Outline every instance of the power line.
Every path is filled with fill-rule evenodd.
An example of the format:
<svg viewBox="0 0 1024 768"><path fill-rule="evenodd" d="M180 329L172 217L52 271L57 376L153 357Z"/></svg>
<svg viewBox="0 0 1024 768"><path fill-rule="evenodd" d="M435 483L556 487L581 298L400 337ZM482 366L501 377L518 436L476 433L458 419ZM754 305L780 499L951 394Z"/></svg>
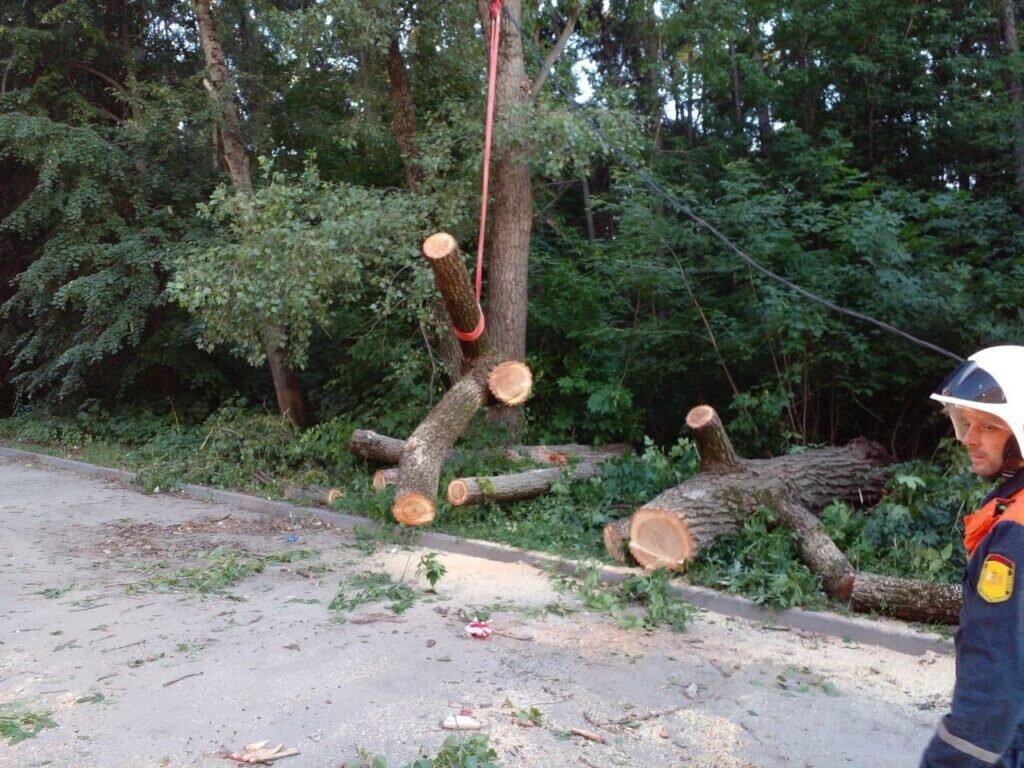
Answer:
<svg viewBox="0 0 1024 768"><path fill-rule="evenodd" d="M919 338L890 324L823 298L768 269L732 241L715 226L692 210L658 182L648 171L633 160L622 147L610 139L596 120L589 116L561 84L559 77L551 66L550 80L556 89L619 160L658 196L672 208L712 235L749 266L763 275L783 285L792 291L839 314L866 322L920 346L963 363L963 358L937 345ZM544 60L532 39L525 35L519 22L503 3L501 8L533 55L544 65Z"/></svg>

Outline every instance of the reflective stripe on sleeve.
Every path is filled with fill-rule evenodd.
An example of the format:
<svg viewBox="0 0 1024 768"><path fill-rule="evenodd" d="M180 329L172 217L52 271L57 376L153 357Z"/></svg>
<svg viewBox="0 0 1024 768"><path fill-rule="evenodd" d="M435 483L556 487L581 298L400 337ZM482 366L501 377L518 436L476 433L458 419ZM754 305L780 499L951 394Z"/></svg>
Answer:
<svg viewBox="0 0 1024 768"><path fill-rule="evenodd" d="M964 739L951 734L947 729L943 720L938 723L937 734L941 740L961 752L980 761L993 765L1000 761L1001 755L981 748Z"/></svg>

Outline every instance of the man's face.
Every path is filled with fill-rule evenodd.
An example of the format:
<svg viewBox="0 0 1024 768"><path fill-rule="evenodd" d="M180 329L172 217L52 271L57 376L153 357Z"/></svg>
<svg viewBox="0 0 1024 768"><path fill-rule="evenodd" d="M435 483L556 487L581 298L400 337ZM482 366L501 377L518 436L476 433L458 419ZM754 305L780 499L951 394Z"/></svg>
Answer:
<svg viewBox="0 0 1024 768"><path fill-rule="evenodd" d="M959 441L965 445L974 472L983 477L994 477L1003 469L1005 446L1012 433L1006 422L998 417L982 411L961 407L952 409L950 414L956 425L956 430Z"/></svg>

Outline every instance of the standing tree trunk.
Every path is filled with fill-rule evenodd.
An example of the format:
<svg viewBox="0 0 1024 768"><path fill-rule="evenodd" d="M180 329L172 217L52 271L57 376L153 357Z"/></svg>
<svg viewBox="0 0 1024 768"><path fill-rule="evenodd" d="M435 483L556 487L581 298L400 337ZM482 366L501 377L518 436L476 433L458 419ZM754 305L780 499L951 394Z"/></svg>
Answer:
<svg viewBox="0 0 1024 768"><path fill-rule="evenodd" d="M209 76L203 83L210 97L219 107L220 123L219 127L220 147L223 152L223 160L235 190L250 194L253 188L249 162L241 131L241 122L215 20L212 13L210 0L194 0L193 5ZM295 373L288 362L286 349L277 341L287 336L280 327L269 326L262 329L264 348L273 380L279 412L297 426L302 427L309 422L304 398Z"/></svg>
<svg viewBox="0 0 1024 768"><path fill-rule="evenodd" d="M1003 17L1002 21L1003 37L1010 60L1007 77L1011 99L1012 117L1013 145L1015 164L1015 178L1017 191L1021 198L1018 202L1018 206L1024 206L1024 99L1020 71L1020 51L1016 25L1016 14L1013 0L1003 0Z"/></svg>
<svg viewBox="0 0 1024 768"><path fill-rule="evenodd" d="M225 162L234 188L247 192L253 190L249 164L241 132L239 113L236 105L223 50L221 45L215 20L212 13L210 0L194 0L193 4L209 77L204 83L211 98L220 107L220 132Z"/></svg>
<svg viewBox="0 0 1024 768"><path fill-rule="evenodd" d="M410 191L417 192L424 178L423 170L417 163L419 151L416 139L416 117L411 85L398 39L396 37L391 39L386 63L393 113L391 131L397 142L402 156L407 185Z"/></svg>
<svg viewBox="0 0 1024 768"><path fill-rule="evenodd" d="M524 359L526 352L529 247L533 213L532 187L526 155L526 108L529 102L529 84L527 80L520 33L508 16L520 23L522 0L505 0L502 7L508 11L502 21L496 80L495 109L495 135L504 138L493 146L493 166L491 176L490 236L489 241L487 326L491 343L510 359ZM485 35L489 37L492 25L487 0L478 0L478 10ZM514 409L507 414L518 414Z"/></svg>

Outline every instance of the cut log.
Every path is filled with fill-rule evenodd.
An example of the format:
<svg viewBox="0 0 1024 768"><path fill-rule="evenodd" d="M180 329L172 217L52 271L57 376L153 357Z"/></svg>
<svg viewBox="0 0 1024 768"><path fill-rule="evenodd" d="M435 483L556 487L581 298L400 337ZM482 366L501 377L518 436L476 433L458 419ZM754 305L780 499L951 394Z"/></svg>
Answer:
<svg viewBox="0 0 1024 768"><path fill-rule="evenodd" d="M261 470L253 471L253 480L264 485L275 485L279 487L282 494L286 499L298 501L311 502L324 506L332 506L335 501L343 496L343 491L338 488L329 488L317 485L313 486L301 486L290 483L279 483L274 480L273 476Z"/></svg>
<svg viewBox="0 0 1024 768"><path fill-rule="evenodd" d="M596 446L577 444L554 445L516 446L506 448L495 454L495 458L503 457L510 460L531 460L537 463L559 465L566 464L573 460L586 461L603 461L632 453L632 447L627 444L612 444ZM397 465L406 441L367 430L353 430L348 450L354 455L376 464Z"/></svg>
<svg viewBox="0 0 1024 768"><path fill-rule="evenodd" d="M761 505L776 508L787 502L815 513L836 498L863 503L880 498L884 487L884 465L887 455L881 447L867 441L855 441L846 446L807 450L801 453L760 460L737 459L719 419L709 406L700 406L687 415L687 422L696 424L695 442L703 448L702 465L709 467L679 486L668 489L637 510L630 519L628 534L630 554L644 567L679 569L717 538L738 528L750 513Z"/></svg>
<svg viewBox="0 0 1024 768"><path fill-rule="evenodd" d="M739 468L739 460L716 411L710 406L702 405L694 408L687 414L685 421L693 436L699 454L701 471L731 471Z"/></svg>
<svg viewBox="0 0 1024 768"><path fill-rule="evenodd" d="M373 488L377 491L383 491L387 488L396 484L399 476L399 471L397 467L387 467L389 468L379 469L374 473L372 481Z"/></svg>
<svg viewBox="0 0 1024 768"><path fill-rule="evenodd" d="M487 402L485 385L475 376L469 375L457 382L442 398L405 443L398 466L399 474L392 511L396 520L407 525L422 525L431 522L436 514L436 498L442 460L475 414Z"/></svg>
<svg viewBox="0 0 1024 768"><path fill-rule="evenodd" d="M553 484L561 480L580 481L595 477L600 474L600 464L592 462L588 462L569 467L543 468L496 476L456 478L450 482L447 491L447 498L454 506L483 504L492 501L501 502L509 502L532 498L548 492Z"/></svg>
<svg viewBox="0 0 1024 768"><path fill-rule="evenodd" d="M507 449L505 453L505 457L513 460L520 459L528 459L538 463L560 465L567 464L572 459L577 459L581 461L603 461L632 453L632 447L627 444L612 444L600 446L590 446L575 444L559 445L519 446Z"/></svg>
<svg viewBox="0 0 1024 768"><path fill-rule="evenodd" d="M628 517L607 523L603 531L603 540L607 553L615 560L622 563L630 561L628 546L628 529L630 521Z"/></svg>
<svg viewBox="0 0 1024 768"><path fill-rule="evenodd" d="M962 584L935 583L912 579L858 572L853 579L849 605L854 611L881 613L907 620L930 623L957 624L962 600Z"/></svg>
<svg viewBox="0 0 1024 768"><path fill-rule="evenodd" d="M406 442L396 438L385 436L369 430L358 430L353 431L349 445L349 451L355 455L375 463L393 465L398 463Z"/></svg>
<svg viewBox="0 0 1024 768"><path fill-rule="evenodd" d="M665 491L633 513L629 530L629 550L640 564L648 568L680 568L718 537L736 530L751 512L760 506L777 507L784 498L810 510L819 510L836 498L853 501L863 498L881 498L885 473L865 454L861 445L851 444L842 448L812 449L793 457L787 456L761 460L739 460L738 468L727 473L700 473L678 486Z"/></svg>

